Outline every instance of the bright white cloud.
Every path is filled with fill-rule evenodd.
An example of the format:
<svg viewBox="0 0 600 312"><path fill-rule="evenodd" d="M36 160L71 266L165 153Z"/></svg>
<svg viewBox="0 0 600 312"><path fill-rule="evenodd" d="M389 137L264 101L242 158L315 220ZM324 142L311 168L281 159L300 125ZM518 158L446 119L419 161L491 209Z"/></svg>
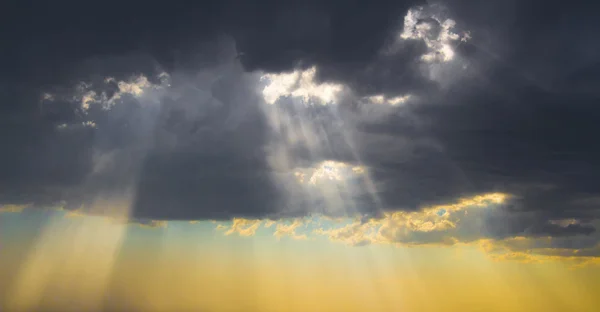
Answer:
<svg viewBox="0 0 600 312"><path fill-rule="evenodd" d="M151 83L146 76L142 75L136 76L128 80L117 80L111 77L105 78L99 82L91 83L81 82L76 85L74 89L66 92L59 92L55 94L46 92L41 94L42 105L48 105L59 99L79 103L79 108L80 112L86 115L92 106L97 105L105 110L109 110L126 96L132 97L138 100L145 105L149 103L157 103L166 89L170 84L170 75L163 73L158 76L160 83L156 84ZM93 119L81 122L73 123L63 123L56 126L59 130L85 127L92 128L98 127ZM116 84L117 89L111 96L105 91L99 91L109 84Z"/></svg>
<svg viewBox="0 0 600 312"><path fill-rule="evenodd" d="M110 97L105 91L99 92L93 89L99 85L82 82L75 87L75 93L69 100L79 102L82 113L87 113L92 105L100 105L104 109L109 109L125 96L128 95L138 99L154 91L160 90L170 86L170 79L169 75L165 73L161 73L158 77L161 82L160 84L152 84L145 75L136 76L126 81L118 81L114 78L110 77L105 78L100 84L105 84L116 83L118 90ZM51 101L55 100L55 95L48 93L43 93L42 100Z"/></svg>
<svg viewBox="0 0 600 312"><path fill-rule="evenodd" d="M336 161L328 160L320 163L314 167L306 168L298 168L293 172L299 182L307 184L316 185L333 182L343 182L347 180L355 178L365 173L366 169L362 166L353 166L349 164Z"/></svg>
<svg viewBox="0 0 600 312"><path fill-rule="evenodd" d="M392 106L397 106L405 103L412 99L412 95L408 94L407 95L392 97L387 97L384 95L375 95L367 97L366 99L369 103L374 104L386 104Z"/></svg>
<svg viewBox="0 0 600 312"><path fill-rule="evenodd" d="M338 95L343 89L343 85L332 83L319 83L315 81L316 71L316 66L303 71L297 70L289 73L271 74L265 74L261 76L261 80L267 82L267 84L262 91L263 97L266 103L273 104L281 97L289 96L299 98L306 102L313 100L318 102L323 105L335 103Z"/></svg>
<svg viewBox="0 0 600 312"><path fill-rule="evenodd" d="M96 128L96 123L92 121L87 121L82 123L82 125L85 127Z"/></svg>
<svg viewBox="0 0 600 312"><path fill-rule="evenodd" d="M112 100L116 100L120 98L122 94L130 94L134 96L138 97L142 95L145 89L152 87L152 84L148 81L147 77L141 75L134 78L130 81L117 81L111 77L105 79L105 83L110 83L112 82L117 83L119 90L113 97Z"/></svg>
<svg viewBox="0 0 600 312"><path fill-rule="evenodd" d="M73 129L84 127L87 128L96 128L97 126L95 122L93 121L83 121L85 122L71 124L63 123L56 126L56 128L60 130Z"/></svg>
<svg viewBox="0 0 600 312"><path fill-rule="evenodd" d="M469 33L462 34L462 36L454 32L456 22L451 19L443 19L433 14L429 14L421 7L417 7L409 10L404 19L404 26L403 30L399 35L399 40L423 40L427 46L429 51L420 58L424 61L429 63L440 62L448 62L453 60L455 55L453 47L458 41L465 42L471 38Z"/></svg>

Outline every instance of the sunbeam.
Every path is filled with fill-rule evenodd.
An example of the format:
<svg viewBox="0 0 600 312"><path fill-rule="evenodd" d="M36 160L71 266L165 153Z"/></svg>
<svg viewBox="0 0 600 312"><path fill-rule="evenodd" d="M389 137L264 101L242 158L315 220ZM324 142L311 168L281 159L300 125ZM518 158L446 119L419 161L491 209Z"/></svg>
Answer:
<svg viewBox="0 0 600 312"><path fill-rule="evenodd" d="M591 137L600 132L599 85L598 3L565 3L553 0L419 1L251 1L123 2L116 6L45 1L34 6L14 0L3 8L0 84L0 312L92 311L204 311L209 312L362 311L600 311L600 222L599 149Z"/></svg>

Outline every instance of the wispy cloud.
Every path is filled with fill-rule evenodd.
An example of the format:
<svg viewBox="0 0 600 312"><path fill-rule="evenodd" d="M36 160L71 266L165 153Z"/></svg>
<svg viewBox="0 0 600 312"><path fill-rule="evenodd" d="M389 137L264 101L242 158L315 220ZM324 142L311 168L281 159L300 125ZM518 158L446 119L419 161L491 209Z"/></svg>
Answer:
<svg viewBox="0 0 600 312"><path fill-rule="evenodd" d="M9 204L11 205L0 205L0 213L19 213L23 211L25 209L31 206L32 205L15 205Z"/></svg>

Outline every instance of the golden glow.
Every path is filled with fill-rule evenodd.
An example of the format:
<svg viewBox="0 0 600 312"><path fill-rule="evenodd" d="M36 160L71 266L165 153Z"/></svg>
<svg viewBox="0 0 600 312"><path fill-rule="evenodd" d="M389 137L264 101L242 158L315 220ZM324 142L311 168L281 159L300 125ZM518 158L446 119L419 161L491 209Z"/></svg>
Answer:
<svg viewBox="0 0 600 312"><path fill-rule="evenodd" d="M505 260L527 262L563 261L573 265L596 264L600 262L596 255L600 254L600 244L592 248L578 249L555 248L553 242L557 238L545 237L532 238L518 237L495 240L481 237L479 232L466 233L460 232L464 222L481 222L477 219L468 219L472 215L476 215L478 209L493 209L488 206L503 203L511 196L506 194L490 193L461 199L455 203L430 207L417 211L400 211L385 213L383 218L372 218L366 221L359 218L352 222L344 224L344 219L340 218L335 219L324 216L318 217L319 221L304 218L281 220L251 220L240 218L234 219L231 225L217 224L216 229L224 231L225 235L237 234L241 236L254 236L262 226L266 229L274 227L275 231L272 235L279 239L284 236L297 240L304 240L318 236L325 236L332 242L337 242L352 246L379 245L394 245L398 247L413 246L477 246L493 260ZM308 233L297 234L297 229L306 228L310 225L316 226ZM323 222L329 223L323 227Z"/></svg>
<svg viewBox="0 0 600 312"><path fill-rule="evenodd" d="M78 228L76 232L55 227L52 239L46 240L40 260L26 265L29 276L21 275L11 292L9 305L0 307L7 311L37 310L86 311L114 310L127 311L365 311L371 308L379 311L507 311L595 311L600 303L596 293L600 283L600 270L590 268L573 270L559 264L515 264L491 261L476 250L460 247L454 252L448 249L432 248L393 249L380 247L348 248L341 245L324 245L312 241L268 242L253 238L230 237L218 244L188 244L179 249L173 240L169 248L147 249L134 246L131 250L122 250L118 260L106 261L114 249L109 246L114 237L106 238L107 231L121 231L116 224L105 223L92 226L93 230ZM227 241L253 239L244 248L228 246ZM18 261L9 262L3 257L2 270L19 267ZM110 284L103 273L108 268L110 272ZM86 222L85 218L71 221Z"/></svg>
<svg viewBox="0 0 600 312"><path fill-rule="evenodd" d="M515 260L523 262L538 263L553 261L560 261L568 264L574 266L595 265L600 264L600 242L593 247L580 249L570 248L561 248L553 247L552 242L555 238L547 237L530 238L524 237L513 237L500 240L479 240L480 248L494 260L498 261Z"/></svg>
<svg viewBox="0 0 600 312"><path fill-rule="evenodd" d="M291 237L295 239L299 239L303 240L308 238L306 234L298 234L296 233L296 229L306 224L305 223L304 221L299 219L295 219L292 223L288 224L281 223L277 223L275 231L273 235L278 238L280 238L283 236L287 236Z"/></svg>
<svg viewBox="0 0 600 312"><path fill-rule="evenodd" d="M259 228L262 222L261 220L251 220L240 218L233 218L232 224L230 228L220 225L216 228L226 230L224 235L230 235L236 233L241 236L251 236L255 234L257 229Z"/></svg>
<svg viewBox="0 0 600 312"><path fill-rule="evenodd" d="M9 295L9 310L30 310L39 303L48 288L54 288L54 292L62 296L67 295L80 304L78 307L83 310L94 308L103 300L103 296L124 231L124 225L115 226L107 231L106 225L99 225L94 221L83 221L77 228L61 228L51 225L47 228L44 234L20 271L19 276ZM61 284L52 283L53 275L61 273Z"/></svg>
<svg viewBox="0 0 600 312"><path fill-rule="evenodd" d="M14 285L10 289L8 305L9 311L28 311L39 305L47 288L54 288L54 292L60 296L69 296L73 301L79 303L75 306L81 311L97 308L103 297L117 253L125 233L126 224L111 224L110 219L99 217L85 217L78 211L73 211L65 215L67 220L76 217L78 222L76 226L65 227L59 218L48 224L20 269ZM113 202L99 201L90 209L91 213L105 214L109 213L113 216L126 219L129 214L129 201L123 202ZM53 284L53 276L59 272L61 276L61 284ZM105 207L108 203L112 207Z"/></svg>
<svg viewBox="0 0 600 312"><path fill-rule="evenodd" d="M417 243L417 241L411 241L411 234L417 232L432 232L437 231L442 232L457 227L458 220L453 213L469 209L486 207L491 204L499 204L505 201L508 196L505 194L493 193L491 194L479 195L469 198L464 198L453 204L442 205L426 208L422 210L410 212L404 211L389 212L384 214L384 217L379 219L371 219L367 222L363 222L359 220L339 228L327 229L318 229L315 233L328 236L331 240L345 243L351 245L357 245L376 243L381 243L385 244L394 243ZM452 244L458 241L452 237L442 237L443 242ZM434 240L429 243L441 243ZM426 240L418 243L428 243Z"/></svg>
<svg viewBox="0 0 600 312"><path fill-rule="evenodd" d="M210 222L175 222L167 228L141 229L109 218L80 215L76 218L58 218L48 225L24 261L15 256L23 245L16 243L4 250L0 262L0 290L6 293L0 307L4 311L50 310L73 311L128 310L133 311L362 311L370 309L381 311L482 311L586 311L595 311L600 305L600 299L595 294L600 286L600 267L588 266L598 262L591 258L591 262L561 261L540 261L540 257L520 251L542 246L550 237L535 243L531 238L517 237L501 241L481 240L473 244L456 244L451 248L441 248L437 245L406 248L372 243L368 230L383 220L372 219L343 226L342 221L324 217L319 219L257 220L237 219L223 227L226 232L239 234L210 237L193 232L196 228L216 225ZM464 199L453 204L430 207L417 215L413 212L402 218L393 213L387 215L405 222L438 213L441 206L449 216L454 211L469 211L473 209L490 209L485 204L502 202L507 196L500 194L487 194ZM369 247L349 247L305 234L308 227L319 227L328 222L337 232L327 234L354 241L357 246L367 239ZM436 230L413 222L404 224L428 233ZM127 231L137 232L137 238L124 246L124 238ZM271 237L262 236L262 229L270 229ZM556 260L565 259L559 254L547 254Z"/></svg>

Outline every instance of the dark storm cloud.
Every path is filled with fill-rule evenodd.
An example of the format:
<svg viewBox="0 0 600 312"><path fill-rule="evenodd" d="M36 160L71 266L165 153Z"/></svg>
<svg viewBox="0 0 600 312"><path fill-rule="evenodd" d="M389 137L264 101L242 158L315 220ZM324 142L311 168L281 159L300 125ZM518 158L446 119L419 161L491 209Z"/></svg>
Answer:
<svg viewBox="0 0 600 312"><path fill-rule="evenodd" d="M513 202L507 209L517 212L532 211L534 215L523 220L511 217L507 224L513 224L515 233L539 232L557 236L576 233L590 234L594 228L560 227L545 225L549 219L581 219L598 218L600 207L592 201L581 201L596 197L600 186L594 177L600 172L598 145L593 143L593 134L599 131L600 111L596 104L600 98L600 93L589 89L586 82L574 80L573 73L584 70L591 71L599 56L597 40L589 40L593 22L586 13L594 9L561 2L518 1L492 2L484 7L476 4L465 6L448 4L458 22L463 21L472 32L473 38L465 55L472 60L473 74L462 79L462 86L450 94L446 93L415 109L431 121L428 131L443 144L444 155L468 182L465 189L477 192L498 191L515 195Z"/></svg>
<svg viewBox="0 0 600 312"><path fill-rule="evenodd" d="M248 92L228 69L213 69L236 57L231 49L224 53L220 40L224 33L232 34L242 53L241 59L248 71L265 63L252 57L260 56L252 49L265 48L276 56L264 59L271 62L297 48L307 55L317 55L318 59L306 58L307 64L315 61L338 60L366 64L389 34L390 25L394 25L410 4L395 5L390 1L378 8L357 3L336 2L284 4L261 2L256 5L233 1L227 3L215 2L185 7L135 3L101 6L92 10L77 3L30 6L24 3L10 3L6 6L12 17L3 20L4 46L2 50L2 145L5 151L2 156L2 200L8 202L33 202L42 206L65 200L68 207L78 207L99 197L120 196L136 188L136 213L159 218L196 218L237 215L260 215L278 205L276 189L269 180L262 150L267 136L255 103L259 99ZM130 82L137 77L146 77L151 84L160 85L159 74L163 72L173 75L171 91L155 95L161 106L148 108L145 100L126 95L108 110L100 109L118 93L118 82ZM291 68L297 63L298 57L294 56L279 69ZM196 73L208 70L210 77L194 77ZM203 112L189 113L194 104ZM94 127L80 126L90 122Z"/></svg>
<svg viewBox="0 0 600 312"><path fill-rule="evenodd" d="M274 72L289 70L296 66L300 66L338 64L338 68L366 67L379 51L386 41L390 40L396 27L402 22L402 18L410 7L425 1L386 1L373 5L363 1L302 1L272 2L273 5L257 6L252 2L245 2L233 16L237 20L232 32L237 41L238 47L244 54L242 62L248 70L261 69Z"/></svg>
<svg viewBox="0 0 600 312"><path fill-rule="evenodd" d="M148 152L143 165L139 183L135 209L135 214L157 219L195 219L204 218L221 219L233 216L251 216L272 212L279 204L277 188L270 180L270 170L265 161L264 147L266 127L258 109L259 98L249 90L243 90L243 83L230 81L213 87L211 99L220 102L214 110L207 112L205 116L191 116L182 111L173 110L162 126L170 137L169 143ZM227 90L231 85L236 86L236 90Z"/></svg>
<svg viewBox="0 0 600 312"><path fill-rule="evenodd" d="M464 44L459 51L471 68L463 76L457 75L460 84L432 96L413 109L413 113L428 121L427 133L440 142L442 148L435 157L428 160L422 157L405 164L408 169L393 171L386 170L382 175L399 176L414 171L407 176L421 187L413 187L410 197L421 203L441 197L445 202L448 196L489 192L503 192L516 195L505 208L507 215L486 220L493 237L516 235L550 235L555 236L579 234L588 235L594 231L594 227L574 225L563 227L548 224L548 220L573 218L582 220L597 219L600 215L598 203L587 198L596 198L600 186L594 177L600 172L598 158L600 151L592 136L600 131L598 102L600 94L589 87L590 80L577 79L575 73L586 72L586 77L594 77L594 65L599 57L598 40L589 40L595 21L585 16L594 9L561 2L509 1L493 1L484 3L449 2L448 6L454 18L473 34L473 40ZM401 135L395 129L398 125L387 123L387 131ZM389 202L399 198L390 192Z"/></svg>
<svg viewBox="0 0 600 312"><path fill-rule="evenodd" d="M187 219L248 217L321 211L322 199L304 200L300 191L291 200L286 192L288 185L272 177L279 173L268 160L272 142L278 142L284 134L272 131L260 97L261 82L242 73L257 70L276 72L317 66L317 80L344 84L348 89L337 106L292 106L292 99L281 99L272 107L309 125L315 142L311 148L301 145L289 147L291 163L304 167L329 159L366 165L376 192L354 195L357 212L376 215L382 210L411 210L479 193L504 192L515 195L498 218L489 218L491 236L592 234L594 228L584 225L554 226L549 221L572 218L585 221L598 218L598 197L599 151L592 135L600 132L597 83L599 45L592 35L599 21L589 19L590 8L554 1L447 1L429 5L414 1L382 1L374 5L363 1L279 2L218 2L187 7L148 4L108 6L86 11L76 6L47 6L43 15L26 15L23 5L14 4L14 16L26 16L8 21L2 57L0 139L4 151L0 157L0 198L5 202L82 202L134 189L134 216L143 219ZM83 113L80 102L67 98L82 81L105 102L120 92L118 81L129 82L142 75L153 85L164 87L149 99L124 94L108 111L95 104ZM444 33L447 19L455 19L454 59L443 63L437 40ZM428 29L424 38L398 39L408 10L419 4L426 5L410 32ZM365 103L365 96L384 95L388 98L412 94L416 100L394 108ZM96 127L58 129L61 124L78 124L92 120ZM163 71L170 75L169 88L158 77ZM507 221L514 225L497 230L492 225ZM222 40L229 34L235 42ZM56 98L43 98L44 91ZM423 61L426 52L433 61Z"/></svg>
<svg viewBox="0 0 600 312"><path fill-rule="evenodd" d="M597 198L600 187L594 178L600 171L598 145L593 143L593 134L599 132L600 111L596 106L600 95L590 87L597 74L598 40L590 40L596 24L587 14L594 9L560 2L515 1L483 3L449 2L444 14L462 24L461 28L470 31L472 39L456 47L457 60L466 66L452 75L453 84L446 88L433 82L417 84L417 88L399 80L395 89L386 87L387 79L378 80L372 76L357 87L353 86L366 71L356 70L356 63L342 65L332 62L321 65L321 78L326 77L332 67L339 76L329 75L330 80L346 82L359 95L382 93L392 96L414 90L421 97L418 102L379 119L369 120L361 117L348 131L353 133L354 143L365 165L371 168L371 176L377 186L377 195L386 209L410 209L451 201L457 197L490 192L503 192L515 195L504 208L506 215L489 218L491 236L500 238L512 235L555 236L580 234L588 235L595 231L593 227L580 225L558 226L547 223L552 220L573 218L584 221L600 217L597 202L588 199ZM420 52L398 59L404 70L387 65L374 72L380 75L390 69L389 76L398 78L408 74L410 81L427 81L422 72L415 70ZM367 195L359 197L359 204L368 214L375 205L375 199ZM347 160L342 148L334 149L328 155L340 160ZM375 67L386 57L372 57L367 66ZM504 222L511 225L496 231L493 226ZM411 123L411 117L421 121L421 126ZM423 87L427 94L419 93L419 87ZM428 139L438 144L424 144ZM340 109L351 109L353 104Z"/></svg>
<svg viewBox="0 0 600 312"><path fill-rule="evenodd" d="M567 80L591 70L590 66L597 65L600 51L600 43L595 38L592 30L598 26L598 21L594 17L594 11L598 9L595 4L578 1L569 3L562 1L492 1L488 3L480 3L476 1L456 1L448 0L448 7L457 22L465 21L471 28L479 33L478 48L494 53L501 61L540 86L550 89L558 87Z"/></svg>

